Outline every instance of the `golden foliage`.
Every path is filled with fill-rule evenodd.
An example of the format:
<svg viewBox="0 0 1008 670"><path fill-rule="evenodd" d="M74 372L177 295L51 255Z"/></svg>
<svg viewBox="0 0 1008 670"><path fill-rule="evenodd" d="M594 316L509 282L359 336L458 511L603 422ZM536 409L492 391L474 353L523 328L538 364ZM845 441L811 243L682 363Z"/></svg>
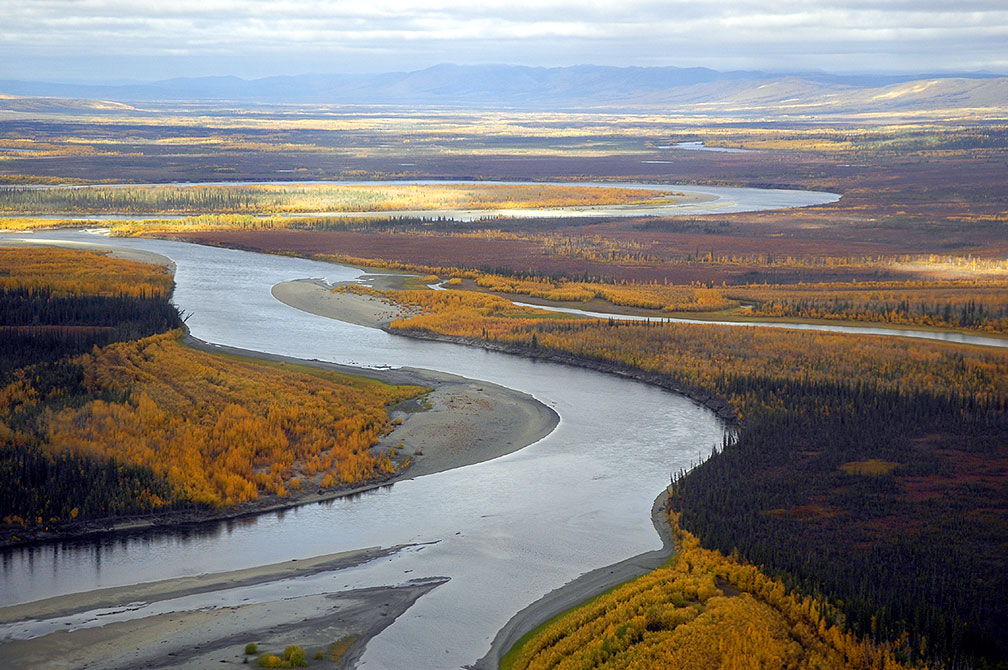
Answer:
<svg viewBox="0 0 1008 670"><path fill-rule="evenodd" d="M669 202L673 196L662 190L598 186L531 184L291 184L152 186L22 189L16 187L0 192L0 211L32 214L58 212L237 214L328 212L354 212L536 209L562 207L588 207L604 205L650 204L656 201ZM162 227L171 224L162 220Z"/></svg>
<svg viewBox="0 0 1008 670"><path fill-rule="evenodd" d="M952 328L1008 334L1008 281L994 278L893 281L830 282L766 285L760 284L725 286L683 285L621 281L583 281L532 276L508 276L455 268L437 267L353 257L319 256L325 260L367 267L380 267L452 277L444 286L531 297L558 302L575 302L601 309L611 305L670 314L731 311L731 319L783 319L880 322L906 326L934 328ZM922 266L937 272L988 274L994 277L1005 274L1004 261L975 261L968 267L959 266L950 258L942 266L937 259L917 259ZM907 264L908 258L887 261L875 260L864 268L894 263ZM785 259L789 267L801 267L795 259ZM843 259L824 259L839 264Z"/></svg>
<svg viewBox="0 0 1008 670"><path fill-rule="evenodd" d="M680 527L674 514L669 518L677 538L677 553L666 566L627 583L546 624L506 656L500 667L510 670L560 668L567 670L612 668L622 670L668 668L786 668L805 669L836 668L892 670L905 667L897 662L889 648L861 641L843 630L842 615L823 601L790 593L781 582L770 578L757 569L703 548L694 536Z"/></svg>
<svg viewBox="0 0 1008 670"><path fill-rule="evenodd" d="M384 385L374 381L305 368L274 366L249 359L225 357L198 352L181 345L175 332L111 345L78 359L86 371L87 384L96 389L118 389L128 399L118 403L99 400L53 412L48 418L49 448L149 466L186 498L220 507L256 499L262 492L282 495L306 486L345 486L384 477L396 470L385 454L372 455L369 450L389 428L386 405L419 394L419 387ZM27 401L24 388L5 388L2 405Z"/></svg>
<svg viewBox="0 0 1008 670"><path fill-rule="evenodd" d="M28 175L20 174L8 174L6 175L0 175L0 183L7 185L61 185L70 184L79 185L88 183L87 180L77 178L61 176ZM53 147L49 146L38 150L41 152Z"/></svg>
<svg viewBox="0 0 1008 670"><path fill-rule="evenodd" d="M657 284L576 281L564 279L553 280L539 277L517 278L481 273L474 280L479 287L501 293L526 295L559 302L589 302L593 300L600 300L616 305L669 312L678 311L710 311L726 309L737 306L738 302L724 298L718 289L693 286L672 286Z"/></svg>
<svg viewBox="0 0 1008 670"><path fill-rule="evenodd" d="M852 461L844 463L840 465L840 470L849 475L878 476L890 473L899 465L898 463L876 459L869 459L864 461Z"/></svg>
<svg viewBox="0 0 1008 670"><path fill-rule="evenodd" d="M757 317L766 317L865 321L929 327L958 327L991 332L1008 333L1008 280L964 280L888 282L863 282L731 287L722 289L735 300L754 303L750 314Z"/></svg>
<svg viewBox="0 0 1008 670"><path fill-rule="evenodd" d="M632 366L647 371L672 375L692 386L713 389L726 373L758 377L769 374L786 378L811 381L863 379L869 370L871 379L882 388L950 392L966 396L1002 398L1008 396L1008 352L892 337L851 336L826 332L663 322L633 323L580 318L518 307L503 298L463 291L436 291L392 292L392 299L424 309L421 315L391 322L392 329L427 331L452 336L484 339L527 347L534 340L536 347L574 355L586 359ZM740 410L745 400L738 398Z"/></svg>
<svg viewBox="0 0 1008 670"><path fill-rule="evenodd" d="M166 296L173 288L173 277L166 267L112 257L104 252L45 247L29 248L0 248L0 288L9 289L24 288L31 289L46 288L58 294L70 295L137 296Z"/></svg>

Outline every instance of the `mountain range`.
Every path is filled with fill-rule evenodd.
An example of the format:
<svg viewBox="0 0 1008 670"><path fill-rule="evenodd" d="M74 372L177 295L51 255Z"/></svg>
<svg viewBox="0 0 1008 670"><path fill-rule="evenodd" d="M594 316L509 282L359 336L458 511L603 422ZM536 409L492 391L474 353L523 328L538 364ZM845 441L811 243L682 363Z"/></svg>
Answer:
<svg viewBox="0 0 1008 670"><path fill-rule="evenodd" d="M547 68L503 65L454 65L446 64L415 71L360 75L305 74L248 80L230 76L178 78L152 82L85 84L0 80L0 94L6 94L3 107L16 106L9 97L101 100L127 104L157 102L229 102L277 104L377 105L537 110L636 110L722 113L732 115L774 112L781 114L901 112L957 108L1004 110L1008 105L1008 77L984 74L942 75L837 75L822 73L779 74L756 71L721 72L705 68L580 66Z"/></svg>

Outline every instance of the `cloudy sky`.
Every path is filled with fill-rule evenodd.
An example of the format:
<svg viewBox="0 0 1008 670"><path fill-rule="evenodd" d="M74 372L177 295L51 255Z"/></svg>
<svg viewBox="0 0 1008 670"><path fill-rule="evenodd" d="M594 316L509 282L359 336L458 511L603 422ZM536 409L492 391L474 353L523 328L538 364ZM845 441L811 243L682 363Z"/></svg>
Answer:
<svg viewBox="0 0 1008 670"><path fill-rule="evenodd" d="M178 76L231 75L252 78L281 74L371 72L413 70L440 63L502 63L551 66L590 64L649 66L705 66L720 70L755 69L783 72L818 70L841 73L880 72L906 73L964 71L1008 72L1008 0L719 0L424 0L0 0L0 78L78 81L152 80Z"/></svg>

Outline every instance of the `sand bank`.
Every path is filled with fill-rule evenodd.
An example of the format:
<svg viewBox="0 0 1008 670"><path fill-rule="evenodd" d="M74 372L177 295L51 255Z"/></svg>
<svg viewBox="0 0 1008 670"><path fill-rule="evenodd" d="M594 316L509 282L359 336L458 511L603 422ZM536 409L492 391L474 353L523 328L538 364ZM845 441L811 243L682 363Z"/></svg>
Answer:
<svg viewBox="0 0 1008 670"><path fill-rule="evenodd" d="M396 304L388 300L372 295L364 295L348 292L332 292L333 288L338 285L331 286L318 279L305 279L285 282L275 285L272 289L272 295L279 301L305 312L368 327L381 328L386 326L395 319L414 315L417 311ZM381 276L371 275L383 279L370 282L372 285L383 290L390 286L396 289L399 282L395 275Z"/></svg>
<svg viewBox="0 0 1008 670"><path fill-rule="evenodd" d="M382 370L359 369L313 361L308 364L370 377L389 383L411 383L429 387L434 390L424 398L425 411L416 412L412 406L391 413L392 420L401 419L404 423L378 446L385 450L392 445L401 450L400 457L409 457L413 463L399 478L418 476L488 460L517 450L540 439L551 432L560 420L555 412L526 394L493 384L475 381L445 373L409 368ZM384 327L392 320L408 314L409 310L379 297L345 292L332 293L330 286L319 280L298 280L278 284L271 289L274 297L288 305L309 313L372 327ZM372 285L383 289L395 287L402 279L396 275L370 275Z"/></svg>
<svg viewBox="0 0 1008 670"><path fill-rule="evenodd" d="M349 667L360 656L367 641L391 623L423 595L446 580L428 579L387 587L267 599L230 606L172 611L97 627L70 629L27 640L0 641L0 654L11 667L52 668L204 668L243 664L245 644L256 643L262 652L281 653L286 645L299 644L311 656L320 650L328 656L329 646L352 635L354 639L336 667ZM317 574L361 564L399 551L402 547L367 549L225 573L181 578L77 594L0 609L0 621L47 618L89 613L103 607L152 603Z"/></svg>
<svg viewBox="0 0 1008 670"><path fill-rule="evenodd" d="M282 501L269 509L330 499L406 479L489 460L518 450L541 439L550 433L560 421L557 413L529 395L502 386L446 373L415 368L377 369L361 368L315 360L306 360L212 344L187 336L183 341L189 346L207 351L236 354L285 363L312 367L371 378L390 384L411 384L431 388L430 392L418 401L408 401L390 411L390 420L403 422L372 449L387 453L390 447L396 447L398 461L403 466L407 460L411 463L391 479L350 490L309 493Z"/></svg>

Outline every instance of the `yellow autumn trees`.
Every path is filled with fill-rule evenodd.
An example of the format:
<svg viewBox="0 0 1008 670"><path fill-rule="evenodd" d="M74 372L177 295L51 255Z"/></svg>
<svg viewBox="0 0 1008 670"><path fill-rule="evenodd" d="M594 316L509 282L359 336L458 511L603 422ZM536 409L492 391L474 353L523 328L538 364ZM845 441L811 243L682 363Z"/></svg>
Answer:
<svg viewBox="0 0 1008 670"><path fill-rule="evenodd" d="M666 566L622 585L547 623L513 648L500 663L503 670L585 669L650 670L665 668L707 670L711 668L756 669L762 668L884 670L904 669L887 647L860 641L836 624L842 617L835 609L815 598L793 594L778 580L771 579L757 568L701 547L697 538L680 527L675 513L669 519L677 538L677 553Z"/></svg>
<svg viewBox="0 0 1008 670"><path fill-rule="evenodd" d="M141 296L167 296L173 288L173 276L165 266L137 262L110 256L105 252L49 247L27 248L14 247L10 248L0 247L0 289L45 289L60 295Z"/></svg>
<svg viewBox="0 0 1008 670"><path fill-rule="evenodd" d="M662 284L599 282L533 277L508 277L493 274L479 273L474 280L477 286L494 292L524 295L553 301L586 303L596 299L615 305L668 312L677 311L712 311L726 309L738 306L738 302L725 298L718 289L696 286L670 286Z"/></svg>
<svg viewBox="0 0 1008 670"><path fill-rule="evenodd" d="M345 486L389 476L396 468L385 454L374 455L369 450L390 427L385 406L423 392L420 387L384 385L378 382L304 368L274 367L250 359L226 358L199 352L180 345L176 334L168 333L138 341L113 344L78 359L86 371L86 382L95 389L119 391L127 400L120 402L97 400L51 413L48 422L50 448L149 467L164 477L187 499L215 506L236 504L253 500L263 493L282 495L307 487Z"/></svg>
<svg viewBox="0 0 1008 670"><path fill-rule="evenodd" d="M0 212L29 214L50 213L108 213L150 214L165 213L200 214L284 214L289 213L413 211L462 209L475 210L497 210L641 204L670 201L673 196L664 190L582 185L454 183L444 184L348 184L347 183L273 184L93 186L73 188L52 187L48 188L11 187L0 193Z"/></svg>
<svg viewBox="0 0 1008 670"><path fill-rule="evenodd" d="M111 257L104 253L56 248L0 248L0 288L9 324L0 329L11 345L5 352L0 389L0 468L25 482L2 502L10 518L37 518L36 509L46 509L45 519L65 520L66 510L56 500L79 494L88 499L88 516L115 514L119 510L154 510L169 504L225 506L251 501L264 494L286 495L299 490L350 486L389 477L397 468L387 455L370 449L391 429L386 406L424 392L416 386L395 386L315 369L205 353L181 345L178 331L115 343L115 339L157 332L178 323L167 301L174 283L168 268ZM102 495L86 495L98 486L91 477L109 477L106 466L122 470L112 480L123 480L127 471L136 479L128 491L113 491L111 479L102 485ZM113 343L105 346L78 345L75 332L110 331ZM129 315L145 323L119 335L114 326ZM137 305L155 314L145 322ZM52 308L53 295L59 298L59 309ZM49 328L45 319L61 319ZM76 325L63 325L70 314Z"/></svg>
<svg viewBox="0 0 1008 670"><path fill-rule="evenodd" d="M393 291L390 296L401 303L421 307L423 314L392 321L390 328L405 331L423 331L465 338L476 338L520 346L530 345L534 336L537 347L574 355L585 359L637 367L649 372L671 374L696 387L712 388L727 374L760 376L769 373L793 379L816 381L863 378L870 369L872 382L886 388L960 393L980 397L1003 397L1008 395L1008 356L1002 351L980 348L964 351L962 347L902 338L856 337L817 331L788 331L784 338L780 329L663 322L639 323L586 319L518 306L500 297L468 291Z"/></svg>

